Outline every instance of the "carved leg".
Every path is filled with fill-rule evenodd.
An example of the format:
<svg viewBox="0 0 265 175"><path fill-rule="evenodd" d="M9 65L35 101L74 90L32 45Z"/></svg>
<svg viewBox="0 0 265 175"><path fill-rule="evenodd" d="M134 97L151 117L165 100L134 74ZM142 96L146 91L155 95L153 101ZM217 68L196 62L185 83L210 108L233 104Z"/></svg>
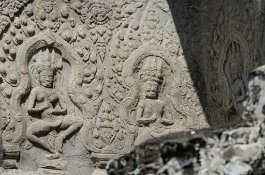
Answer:
<svg viewBox="0 0 265 175"><path fill-rule="evenodd" d="M82 127L83 124L80 122L75 122L73 125L71 121L72 120L64 120L62 123L61 127L64 128L66 127L67 129L64 131L60 132L58 137L56 138L55 143L55 148L57 151L62 153L63 143L67 136L68 136L77 130Z"/></svg>
<svg viewBox="0 0 265 175"><path fill-rule="evenodd" d="M38 121L32 124L31 124L27 130L27 137L29 140L30 141L40 146L48 151L53 154L57 152L56 151L50 147L50 145L46 142L42 140L37 136L40 135L40 134L49 132L54 128L59 126L61 124L58 122L50 122Z"/></svg>
<svg viewBox="0 0 265 175"><path fill-rule="evenodd" d="M48 151L53 154L54 153L56 152L50 147L50 145L45 142L33 134L28 133L27 136L30 141L35 143L42 147Z"/></svg>

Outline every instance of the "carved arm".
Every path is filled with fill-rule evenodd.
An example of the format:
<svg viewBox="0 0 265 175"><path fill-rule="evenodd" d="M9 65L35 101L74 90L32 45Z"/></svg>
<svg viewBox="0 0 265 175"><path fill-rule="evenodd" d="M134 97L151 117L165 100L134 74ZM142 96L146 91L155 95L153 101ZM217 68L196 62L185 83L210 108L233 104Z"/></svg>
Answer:
<svg viewBox="0 0 265 175"><path fill-rule="evenodd" d="M146 119L146 118L143 117L144 107L142 103L141 105L141 101L138 106L137 113L137 123L140 124L147 125L154 122L157 118L157 113L152 114L152 115L151 117Z"/></svg>
<svg viewBox="0 0 265 175"><path fill-rule="evenodd" d="M61 94L58 94L59 97L57 98L59 98L58 103L61 108L62 109L53 109L52 114L57 115L66 115L67 114L67 110L66 106L62 100L61 99L63 98Z"/></svg>
<svg viewBox="0 0 265 175"><path fill-rule="evenodd" d="M143 114L144 108L143 106L138 106L137 110L136 115L137 120L141 119Z"/></svg>
<svg viewBox="0 0 265 175"><path fill-rule="evenodd" d="M49 104L47 103L42 106L42 107L37 108L33 107L35 106L35 104L37 93L36 89L33 89L31 92L30 97L29 95L28 107L27 109L28 113L40 113L44 111L45 109L49 108Z"/></svg>

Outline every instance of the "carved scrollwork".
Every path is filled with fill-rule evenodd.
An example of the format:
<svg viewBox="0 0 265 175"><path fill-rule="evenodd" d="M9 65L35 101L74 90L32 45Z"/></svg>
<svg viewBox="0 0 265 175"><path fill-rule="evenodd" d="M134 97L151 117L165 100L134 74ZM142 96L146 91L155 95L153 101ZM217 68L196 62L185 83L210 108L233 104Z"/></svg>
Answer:
<svg viewBox="0 0 265 175"><path fill-rule="evenodd" d="M77 1L72 3L70 7L75 10L76 13L80 14L81 21L86 25L89 30L89 36L93 42L97 47L98 54L102 61L104 61L105 56L106 52L106 48L113 35L116 31L115 29L121 25L122 21L126 16L125 16L124 12L121 11L121 9L124 9L125 3L126 2L107 0L108 1L103 0L97 1L99 0L93 0L88 2L82 1Z"/></svg>

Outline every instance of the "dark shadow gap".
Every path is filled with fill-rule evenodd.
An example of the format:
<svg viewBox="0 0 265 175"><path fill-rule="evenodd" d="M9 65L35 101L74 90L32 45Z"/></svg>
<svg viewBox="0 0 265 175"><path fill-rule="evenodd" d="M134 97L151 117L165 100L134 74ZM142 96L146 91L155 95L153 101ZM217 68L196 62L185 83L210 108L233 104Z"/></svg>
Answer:
<svg viewBox="0 0 265 175"><path fill-rule="evenodd" d="M207 94L205 81L206 81L202 70L201 69L204 64L203 55L203 50L204 50L202 41L203 41L202 37L205 35L202 30L209 26L202 26L207 24L202 21L202 15L205 9L202 8L200 0L167 0L172 16L175 25L176 31L180 37L180 41L190 74L198 96L202 107L207 119L207 121L211 126L211 118L208 114L207 110Z"/></svg>

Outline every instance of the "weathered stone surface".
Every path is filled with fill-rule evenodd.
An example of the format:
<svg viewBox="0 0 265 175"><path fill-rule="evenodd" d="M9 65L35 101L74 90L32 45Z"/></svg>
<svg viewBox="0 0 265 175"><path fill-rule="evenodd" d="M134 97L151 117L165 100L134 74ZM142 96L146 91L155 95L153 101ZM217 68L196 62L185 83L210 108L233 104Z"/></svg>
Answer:
<svg viewBox="0 0 265 175"><path fill-rule="evenodd" d="M3 150L1 165L5 173L66 174L75 175L104 173L105 166L109 159L116 159L133 150L135 146L147 141L161 137L173 137L175 133L239 122L242 111L242 103L246 96L246 78L252 69L263 62L263 3L255 0L218 0L212 1L202 0L198 1L190 0L2 0L0 4L0 100L1 138ZM254 143L259 135L257 130L241 128L239 132L223 132L238 144L245 144L245 140L250 139ZM190 166L191 160L180 155L179 159L170 161L165 169L182 172L181 168ZM197 141L178 146L185 154L197 154L196 149L191 149ZM151 150L141 156L153 156L152 151L159 152L159 150ZM245 165L232 162L227 168ZM222 160L217 158L214 163L218 165ZM257 156L261 154L260 152L251 152ZM250 162L250 156L243 157ZM236 149L232 147L227 152ZM250 171L246 166L245 171Z"/></svg>

